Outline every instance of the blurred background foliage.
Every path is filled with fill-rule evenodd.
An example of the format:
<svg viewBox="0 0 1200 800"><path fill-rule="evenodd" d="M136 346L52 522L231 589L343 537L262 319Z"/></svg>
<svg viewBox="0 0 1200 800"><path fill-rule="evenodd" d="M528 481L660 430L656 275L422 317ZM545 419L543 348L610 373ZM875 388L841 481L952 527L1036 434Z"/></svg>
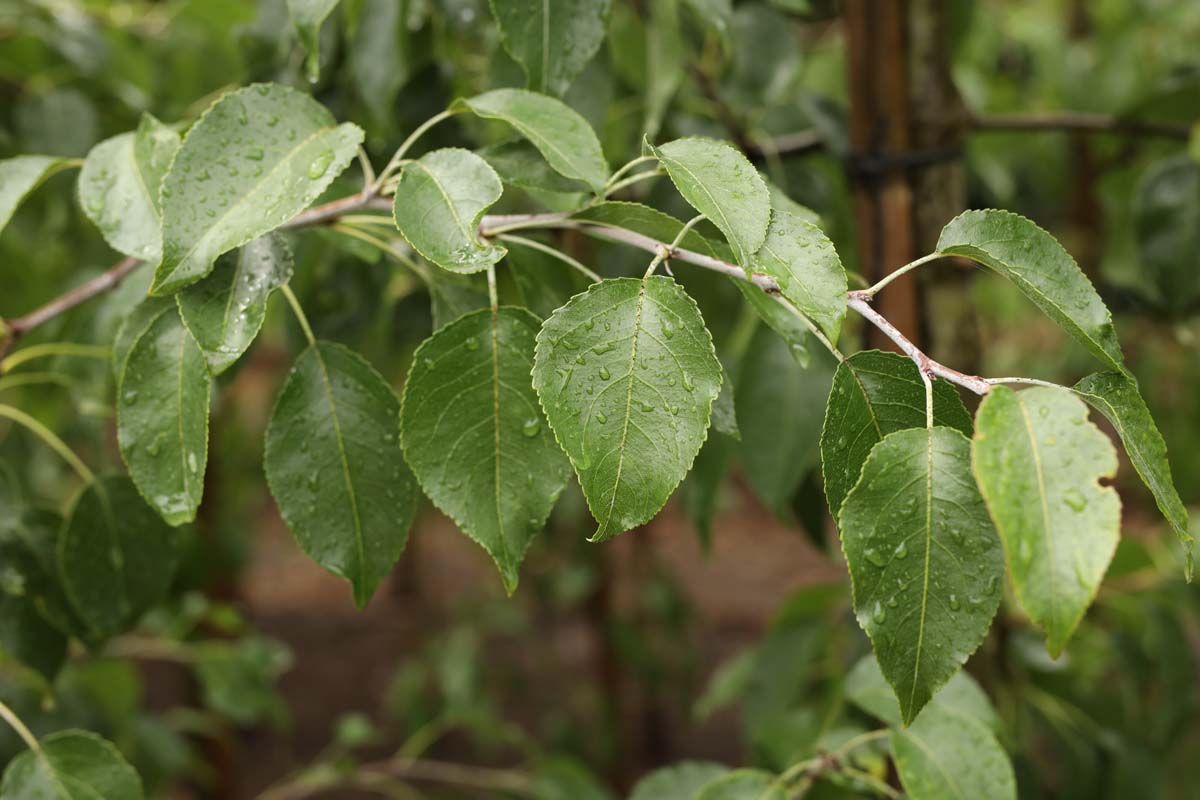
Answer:
<svg viewBox="0 0 1200 800"><path fill-rule="evenodd" d="M622 796L644 771L689 757L781 769L869 725L843 698L844 676L867 647L849 609L848 586L820 491L816 447L831 370L817 355L796 354L762 329L726 282L697 272L679 275L700 305L733 383L741 441L714 433L676 499L655 522L601 548L584 542L590 523L578 490L567 491L530 558L518 596L507 601L483 556L427 508L394 577L364 614L355 613L343 586L298 555L267 496L260 465L264 422L300 333L276 307L253 354L218 382L206 496L172 600L99 652L69 652L49 694L43 677L0 659L0 694L40 733L77 725L105 732L135 762L153 796L238 798L354 782L355 766L399 755L473 764L544 798ZM1065 242L1113 309L1130 364L1170 447L1176 482L1189 506L1200 498L1200 135L1187 132L1200 116L1200 6L1192 0L1001 0L913 3L913 18L935 14L955 101L940 121L967 132L937 163L957 169L961 192L928 204L935 230L962 207L1007 207L1033 218ZM381 165L408 132L458 96L525 83L482 0L344 0L320 31L320 80L310 85L284 0L0 0L0 158L29 152L82 158L101 139L135 128L143 111L185 128L222 90L264 80L304 87L342 119L364 125L371 158ZM657 141L693 133L733 139L777 185L817 212L851 272L896 268L865 258L855 196L864 187L850 130L854 97L843 8L830 0L613 0L606 43L564 96L597 130L614 165L636 156L644 133ZM1053 662L1017 611L1003 607L985 645L967 665L996 705L1024 798L1178 798L1195 797L1200 600L1148 495L1125 463L1117 480L1126 503L1124 540L1098 600L1065 656ZM332 229L295 233L296 287L320 336L349 343L398 386L416 346L437 325L487 301L475 280L441 273L430 284ZM1023 374L1069 383L1089 370L1088 359L1004 282L946 264L923 273L917 296L922 338L934 358L986 375ZM24 313L117 260L76 205L72 172L39 187L0 237L0 317ZM34 387L0 376L0 392L62 434L98 472L122 469L112 433L112 379L107 362L60 357L47 367L62 380ZM36 496L49 522L77 488L55 456L18 429L0 425L0 517L18 512L6 498ZM143 294L149 275L137 273L118 290L40 329L29 341L110 342L121 315ZM518 248L501 291L542 315L580 288L573 277ZM606 277L643 269L643 257L596 242L569 238L566 249ZM457 116L427 144L478 147L500 141L493 127ZM507 193L498 210L564 207L563 195L537 187ZM630 195L690 217L666 182L638 184ZM422 783L429 797L507 796ZM820 783L811 797L855 797L854 788ZM18 752L19 741L0 729L0 762ZM350 170L329 196L358 190ZM909 89L916 104L933 88L918 80Z"/></svg>

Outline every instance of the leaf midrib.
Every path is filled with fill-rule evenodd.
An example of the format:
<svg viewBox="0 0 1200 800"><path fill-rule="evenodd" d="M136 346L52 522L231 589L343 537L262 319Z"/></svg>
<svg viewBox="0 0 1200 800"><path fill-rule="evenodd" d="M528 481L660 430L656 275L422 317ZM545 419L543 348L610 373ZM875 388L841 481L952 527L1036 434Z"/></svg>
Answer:
<svg viewBox="0 0 1200 800"><path fill-rule="evenodd" d="M1034 464L1038 485L1044 535L1043 537L1048 551L1048 563L1052 566L1048 571L1049 594L1048 592L1050 618L1058 622L1057 603L1056 570L1053 566L1058 563L1055 553L1055 544L1053 531L1050 524L1043 464L1031 420L1024 402L1018 393L1014 393L1014 397L1021 412L1023 424L1030 443L1030 449ZM1018 551L1021 544L1017 543ZM1016 556L1020 558L1019 551Z"/></svg>
<svg viewBox="0 0 1200 800"><path fill-rule="evenodd" d="M646 287L648 278L643 278L640 282L635 314L627 377L628 383L621 437L618 446L618 462L608 511L605 517L604 530L606 535L611 522L623 470L623 464L627 446L627 437L632 410L632 403L636 361Z"/></svg>

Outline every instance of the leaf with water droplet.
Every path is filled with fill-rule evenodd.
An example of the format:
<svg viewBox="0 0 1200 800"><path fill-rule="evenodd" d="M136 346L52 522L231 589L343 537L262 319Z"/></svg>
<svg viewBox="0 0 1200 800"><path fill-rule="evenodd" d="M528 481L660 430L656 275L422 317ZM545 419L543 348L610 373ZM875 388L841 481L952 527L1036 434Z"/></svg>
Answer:
<svg viewBox="0 0 1200 800"><path fill-rule="evenodd" d="M1008 555L1009 570L1018 599L1032 620L1046 631L1048 650L1057 658L1093 599L1115 551L1120 532L1120 502L1115 490L1098 482L1116 475L1117 455L1108 437L1087 420L1087 406L1067 389L1039 387L1017 392L1001 385L988 393L977 411L973 455L974 471ZM1046 436L1057 433L1055 446L1047 445Z"/></svg>
<svg viewBox="0 0 1200 800"><path fill-rule="evenodd" d="M360 356L339 344L319 341L300 355L280 392L267 429L264 462L268 484L283 517L303 550L320 566L352 583L355 604L363 608L402 552L418 505L417 484L394 437L400 406L389 384ZM315 468L322 477L314 487L308 484Z"/></svg>
<svg viewBox="0 0 1200 800"><path fill-rule="evenodd" d="M405 455L427 496L493 557L509 594L517 588L519 566L534 536L540 531L569 477L569 464L543 420L530 377L539 320L526 310L507 306L473 312L438 330L419 347L405 385L400 416L400 429Z"/></svg>
<svg viewBox="0 0 1200 800"><path fill-rule="evenodd" d="M157 262L161 254L160 184L180 145L179 134L150 115L144 113L136 131L117 135L98 144L90 151L81 170L78 188L81 207L111 246L120 252L146 261Z"/></svg>
<svg viewBox="0 0 1200 800"><path fill-rule="evenodd" d="M706 437L712 404L721 385L721 370L708 332L693 300L670 277L654 276L644 279L605 280L577 296L547 319L538 336L533 381L557 440L570 457L598 526L592 540L601 541L653 518L685 475ZM612 342L614 349L589 357L587 368L575 365L575 353L564 344L572 336L588 348ZM669 341L660 334L663 317L670 320L676 333ZM603 316L607 324L586 331L585 321ZM606 376L590 395L587 390L603 372ZM641 412L642 403L655 407L653 411ZM651 367L644 370L637 366L644 359Z"/></svg>
<svg viewBox="0 0 1200 800"><path fill-rule="evenodd" d="M26 750L13 757L6 767L0 787L0 796L8 800L83 800L87 798L120 798L124 800L144 800L142 781L138 774L111 742L90 731L67 729L41 737L37 750Z"/></svg>
<svg viewBox="0 0 1200 800"><path fill-rule="evenodd" d="M481 117L501 120L507 123L536 147L551 167L565 177L582 180L598 194L602 191L609 174L608 166L596 134L584 118L568 105L552 97L519 89L496 89L474 97L455 102Z"/></svg>
<svg viewBox="0 0 1200 800"><path fill-rule="evenodd" d="M1130 460L1145 484L1151 491L1161 512L1179 539L1185 551L1187 577L1191 579L1194 539L1189 531L1188 512L1174 486L1165 443L1141 395L1136 383L1120 373L1107 372L1093 374L1081 379L1072 390L1107 418L1120 436Z"/></svg>
<svg viewBox="0 0 1200 800"><path fill-rule="evenodd" d="M1012 281L1033 303L1109 367L1123 373L1127 372L1110 313L1091 283L1068 252L1051 235L1031 221L1012 212L993 210L974 210L965 212L949 222L941 233L937 247L939 253L966 257L983 265Z"/></svg>
<svg viewBox="0 0 1200 800"><path fill-rule="evenodd" d="M504 188L494 170L482 159L469 151L457 148L446 148L431 152L404 166L394 197L394 216L397 227L412 246L427 259L447 270L463 273L478 272L498 262L507 252L503 246L480 242L477 235L479 222L485 212L501 197Z"/></svg>
<svg viewBox="0 0 1200 800"><path fill-rule="evenodd" d="M527 87L533 91L562 96L599 49L606 35L611 0L557 0L551 3L522 0L490 0L503 47L523 69L527 77Z"/></svg>
<svg viewBox="0 0 1200 800"><path fill-rule="evenodd" d="M124 475L100 479L84 488L73 503L58 544L59 570L66 595L74 611L93 634L104 637L120 632L134 622L137 616L162 600L172 580L180 555L180 537L145 503L130 479Z"/></svg>
<svg viewBox="0 0 1200 800"><path fill-rule="evenodd" d="M190 129L162 183L162 258L156 269L151 291L156 294L169 294L208 275L217 256L276 229L312 203L349 163L363 139L363 130L349 123L338 125L328 110L304 93L274 84L258 84L222 95ZM210 172L214 164L230 155L231 148L263 157L255 163L261 170L240 170L236 176L225 170Z"/></svg>
<svg viewBox="0 0 1200 800"><path fill-rule="evenodd" d="M753 256L764 243L771 217L770 195L760 175L743 154L727 143L698 137L673 140L659 147L647 144L647 151L658 159L685 200L721 230L732 248L737 262L748 271L754 268Z"/></svg>
<svg viewBox="0 0 1200 800"><path fill-rule="evenodd" d="M267 301L272 293L290 280L293 267L292 256L282 236L270 234L252 241L237 250L219 257L212 273L201 281L185 288L175 295L182 318L203 352L210 371L215 376L227 369L249 348L261 328L266 312Z"/></svg>
<svg viewBox="0 0 1200 800"><path fill-rule="evenodd" d="M208 420L211 384L203 353L183 324L177 308L168 301L132 344L119 380L118 393L125 400L117 407L117 433L121 454L139 491L170 525L178 525L192 520L201 501L208 442ZM188 466L189 453L195 468Z"/></svg>
<svg viewBox="0 0 1200 800"><path fill-rule="evenodd" d="M816 225L785 212L774 210L765 241L754 257L754 269L775 278L783 297L815 324L832 343L837 341L846 309L847 281L844 269L832 243Z"/></svg>
<svg viewBox="0 0 1200 800"><path fill-rule="evenodd" d="M980 614L954 614L949 598L968 595L982 578L1004 575L1002 549L979 492L970 475L970 443L960 431L943 427L905 429L885 435L873 448L862 467L861 477L842 503L839 520L842 544L850 571L857 619L868 635L884 675L894 691L906 724L912 721L937 690L956 673L982 641L1000 600L998 596L988 598ZM966 530L978 546L967 550L954 546L951 526ZM886 615L884 620L877 619L876 610L894 599L910 613Z"/></svg>
<svg viewBox="0 0 1200 800"><path fill-rule="evenodd" d="M834 376L832 394L826 410L820 446L826 498L835 519L847 493L858 480L862 465L873 447L886 435L902 429L925 427L925 388L915 364L900 354L875 351L862 351L851 356L839 365ZM934 380L934 424L957 429L970 437L972 431L971 418L954 387L940 378Z"/></svg>

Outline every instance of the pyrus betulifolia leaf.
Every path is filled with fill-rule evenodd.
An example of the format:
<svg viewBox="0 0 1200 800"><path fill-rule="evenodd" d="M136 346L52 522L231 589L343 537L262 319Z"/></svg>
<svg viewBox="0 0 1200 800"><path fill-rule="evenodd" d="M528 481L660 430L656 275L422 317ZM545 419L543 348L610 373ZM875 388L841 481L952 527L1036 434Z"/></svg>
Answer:
<svg viewBox="0 0 1200 800"><path fill-rule="evenodd" d="M71 160L54 156L24 155L0 161L0 232L5 227L20 204L37 186L56 173L71 166Z"/></svg>
<svg viewBox="0 0 1200 800"><path fill-rule="evenodd" d="M562 96L575 78L599 49L606 35L610 0L554 0L548 3L541 0L490 0L503 47L526 72L529 90Z"/></svg>
<svg viewBox="0 0 1200 800"><path fill-rule="evenodd" d="M319 55L320 30L325 20L338 4L339 0L287 0L288 9L293 23L297 31L300 41L306 52L306 74L310 81L316 81L319 77L320 60Z"/></svg>
<svg viewBox="0 0 1200 800"><path fill-rule="evenodd" d="M774 210L765 240L754 257L754 269L775 278L781 294L816 325L832 343L837 341L845 314L847 295L847 279L839 257L832 243L817 226L785 211Z"/></svg>
<svg viewBox="0 0 1200 800"><path fill-rule="evenodd" d="M47 736L39 742L40 752L27 750L17 755L7 766L0 787L0 796L7 800L95 800L99 799L141 800L144 796L140 777L112 743L91 732L79 730L64 730Z"/></svg>

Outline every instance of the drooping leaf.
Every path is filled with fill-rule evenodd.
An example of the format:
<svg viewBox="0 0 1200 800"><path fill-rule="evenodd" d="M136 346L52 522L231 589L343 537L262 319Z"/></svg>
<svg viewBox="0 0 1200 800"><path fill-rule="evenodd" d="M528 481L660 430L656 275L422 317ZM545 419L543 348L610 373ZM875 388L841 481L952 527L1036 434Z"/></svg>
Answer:
<svg viewBox="0 0 1200 800"><path fill-rule="evenodd" d="M669 277L652 276L645 279L613 279L594 285L548 318L537 338L533 382L553 431L570 458L599 527L591 540L602 541L649 520L658 512L689 469L706 436L712 403L719 391L722 373L710 337L694 301Z"/></svg>
<svg viewBox="0 0 1200 800"><path fill-rule="evenodd" d="M696 529L704 553L710 552L713 536L713 520L717 512L722 484L730 468L731 463L737 451L737 442L726 435L710 435L698 453L680 489L683 509ZM723 394L726 384L722 384Z"/></svg>
<svg viewBox="0 0 1200 800"><path fill-rule="evenodd" d="M1126 373L1123 357L1109 311L1090 282L1067 251L1048 233L1026 218L1006 211L966 211L949 222L941 233L937 247L939 253L966 257L987 267L1010 280L1036 305L1110 368Z"/></svg>
<svg viewBox="0 0 1200 800"><path fill-rule="evenodd" d="M355 603L362 608L398 559L406 543L418 500L416 483L403 458L397 439L398 402L391 388L364 359L339 344L318 341L299 356L281 391L267 429L264 464L269 487L282 515L303 550L322 567L352 583Z"/></svg>
<svg viewBox="0 0 1200 800"><path fill-rule="evenodd" d="M561 193L575 193L587 191L588 186L580 181L567 178L552 168L536 147L526 140L515 140L479 149L475 152L491 165L504 183L536 190Z"/></svg>
<svg viewBox="0 0 1200 800"><path fill-rule="evenodd" d="M829 394L835 363L830 355L818 344L807 367L797 364L790 347L770 330L760 327L755 334L740 367L735 395L738 426L741 433L740 453L744 472L755 493L772 512L785 519L790 516L791 498L808 472L816 464L823 411Z"/></svg>
<svg viewBox="0 0 1200 800"><path fill-rule="evenodd" d="M518 569L533 538L541 530L569 476L569 466L544 420L530 378L539 319L522 308L504 307L471 313L440 329L417 349L404 390L400 418L401 439L407 459L426 494L495 560L510 595L517 587Z"/></svg>
<svg viewBox="0 0 1200 800"><path fill-rule="evenodd" d="M882 671L898 698L904 724L910 723L938 689L956 673L982 641L999 603L1004 567L1000 545L980 493L970 475L970 442L959 430L937 427L900 430L889 434L874 446L862 467L860 479L846 497L840 510L839 529L851 576L856 616L871 640Z"/></svg>
<svg viewBox="0 0 1200 800"><path fill-rule="evenodd" d="M898 702L874 655L868 654L860 659L845 677L845 698L865 712L896 728L903 726ZM926 707L925 711L937 707L947 708L969 716L981 722L991 731L1000 733L1001 723L989 699L973 677L966 670L960 670L937 691Z"/></svg>
<svg viewBox="0 0 1200 800"><path fill-rule="evenodd" d="M561 97L575 78L598 51L606 35L610 0L489 0L504 48L526 72L528 89Z"/></svg>
<svg viewBox="0 0 1200 800"><path fill-rule="evenodd" d="M57 172L70 168L73 162L68 159L53 156L33 155L24 155L0 161L0 232L6 226L22 201L39 185Z"/></svg>
<svg viewBox="0 0 1200 800"><path fill-rule="evenodd" d="M865 351L853 354L839 365L835 374L821 438L821 454L825 491L831 513L836 518L846 495L859 479L861 468L872 448L887 435L901 429L925 427L925 387L915 364L909 359L898 354L878 351ZM934 383L934 424L957 429L969 437L972 433L971 418L955 388L944 380L936 379Z"/></svg>
<svg viewBox="0 0 1200 800"><path fill-rule="evenodd" d="M716 777L703 786L694 794L694 800L786 800L787 796L781 785L776 781L776 776L764 771L753 769L736 769Z"/></svg>
<svg viewBox="0 0 1200 800"><path fill-rule="evenodd" d="M211 383L203 353L181 321L178 310L168 303L134 342L125 362L118 387L117 430L121 454L139 491L170 526L193 520L202 496L208 444L208 420Z"/></svg>
<svg viewBox="0 0 1200 800"><path fill-rule="evenodd" d="M39 742L40 751L27 750L14 757L6 768L0 787L0 796L7 800L95 800L99 798L129 800L141 800L144 796L140 777L112 743L93 733L81 730L65 730L47 736Z"/></svg>
<svg viewBox="0 0 1200 800"><path fill-rule="evenodd" d="M60 576L57 547L64 520L58 514L40 509L25 508L12 504L4 515L0 515L0 562L9 565L17 577L11 581L4 581L7 591L33 609L41 619L61 635L59 644L40 634L34 635L36 658L17 657L49 677L65 655L66 636L86 637L86 632L68 602Z"/></svg>
<svg viewBox="0 0 1200 800"><path fill-rule="evenodd" d="M66 594L75 612L95 635L107 636L118 632L143 612L161 600L170 584L178 561L178 535L145 503L130 479L122 475L102 479L86 487L75 500L60 537L58 548L59 567Z"/></svg>
<svg viewBox="0 0 1200 800"><path fill-rule="evenodd" d="M66 656L66 637L52 622L39 606L44 607L46 590L57 583L57 575L48 575L31 539L38 533L25 523L35 512L28 511L22 514L13 509L0 518L0 628L0 662L11 660L29 667L39 673L49 681L53 681Z"/></svg>
<svg viewBox="0 0 1200 800"><path fill-rule="evenodd" d="M279 227L310 204L350 162L362 140L364 131L350 123L337 125L330 112L306 94L275 84L258 84L222 95L189 131L162 183L163 247L151 289L154 294L169 294L208 275L217 256Z"/></svg>
<svg viewBox="0 0 1200 800"><path fill-rule="evenodd" d="M713 430L714 430L740 442L741 436L737 421L736 410L734 399L733 384L727 373L723 368L721 389L713 404L711 413Z"/></svg>
<svg viewBox="0 0 1200 800"><path fill-rule="evenodd" d="M395 193L393 212L397 227L414 249L428 260L450 271L468 273L484 270L504 257L506 250L503 246L481 242L477 236L479 223L483 215L502 195L503 187L497 174L485 160L465 149L446 148L431 152L404 165Z"/></svg>
<svg viewBox="0 0 1200 800"><path fill-rule="evenodd" d="M1191 575L1194 539L1189 532L1188 513L1174 485L1166 445L1139 391L1136 383L1121 373L1107 372L1088 375L1073 386L1073 391L1107 418L1121 438L1131 462L1154 497L1157 505L1184 547L1189 579Z"/></svg>
<svg viewBox="0 0 1200 800"><path fill-rule="evenodd" d="M161 256L161 217L159 189L164 175L180 146L179 134L147 113L142 116L137 131L117 135L98 144L89 153L83 165L78 186L81 206L109 244L121 253L155 263Z"/></svg>
<svg viewBox="0 0 1200 800"><path fill-rule="evenodd" d="M566 268L560 260L539 250L514 244L507 254L507 265L514 284L519 305L530 310L541 319L548 317L558 308L564 305L573 296L587 289L590 280L575 270Z"/></svg>
<svg viewBox="0 0 1200 800"><path fill-rule="evenodd" d="M265 317L267 301L271 294L291 278L293 266L292 257L284 239L277 234L270 234L252 241L237 250L220 256L208 277L182 290L175 295L182 320L203 352L209 371L215 376L227 369L248 349L260 330Z"/></svg>
<svg viewBox="0 0 1200 800"><path fill-rule="evenodd" d="M1157 287L1159 296L1169 308L1178 312L1186 310L1200 291L1200 166L1185 155L1178 155L1150 166L1139 182L1134 202L1134 219L1139 256L1151 282Z"/></svg>
<svg viewBox="0 0 1200 800"><path fill-rule="evenodd" d="M692 761L684 761L679 763L658 769L643 778L635 785L628 800L693 800L699 790L730 771L727 766L714 762Z"/></svg>
<svg viewBox="0 0 1200 800"><path fill-rule="evenodd" d="M658 159L685 200L720 229L732 248L738 264L749 270L754 267L753 256L765 242L771 214L770 195L761 177L745 156L727 143L709 139L691 137L671 141L659 147L649 146L649 151Z"/></svg>
<svg viewBox="0 0 1200 800"><path fill-rule="evenodd" d="M489 306L489 298L485 276L481 274L464 274L439 270L431 270L428 280L434 331L466 314Z"/></svg>
<svg viewBox="0 0 1200 800"><path fill-rule="evenodd" d="M294 26L298 34L300 41L306 52L306 71L308 79L314 82L319 78L320 70L319 49L320 29L326 19L338 4L339 0L287 0L288 9Z"/></svg>
<svg viewBox="0 0 1200 800"><path fill-rule="evenodd" d="M1111 560L1119 538L1120 502L1115 490L1098 482L1115 475L1118 459L1110 440L1087 419L1087 407L1067 389L1037 387L1019 392L1000 386L988 393L977 411L973 453L973 469L1003 544L1016 595L1032 620L1046 631L1048 650L1057 658L1087 609Z"/></svg>
<svg viewBox="0 0 1200 800"><path fill-rule="evenodd" d="M410 6L409 0L365 0L360 11L357 29L349 57L361 97L375 120L384 125L390 120L398 93L411 77L414 70L413 43L409 33L407 16Z"/></svg>
<svg viewBox="0 0 1200 800"><path fill-rule="evenodd" d="M847 294L846 275L834 246L817 226L785 212L777 211L772 212L766 239L754 257L754 269L775 279L782 295L811 320L833 342L837 341L845 314Z"/></svg>
<svg viewBox="0 0 1200 800"><path fill-rule="evenodd" d="M496 89L468 99L456 101L481 117L504 121L536 147L552 168L565 177L581 180L596 192L601 192L608 177L608 167L598 139L586 120L570 107L555 98L520 89Z"/></svg>
<svg viewBox="0 0 1200 800"><path fill-rule="evenodd" d="M763 175L763 180L767 187L770 195L771 206L774 212L783 212L810 224L820 227L820 215L810 208L795 201L778 186Z"/></svg>

